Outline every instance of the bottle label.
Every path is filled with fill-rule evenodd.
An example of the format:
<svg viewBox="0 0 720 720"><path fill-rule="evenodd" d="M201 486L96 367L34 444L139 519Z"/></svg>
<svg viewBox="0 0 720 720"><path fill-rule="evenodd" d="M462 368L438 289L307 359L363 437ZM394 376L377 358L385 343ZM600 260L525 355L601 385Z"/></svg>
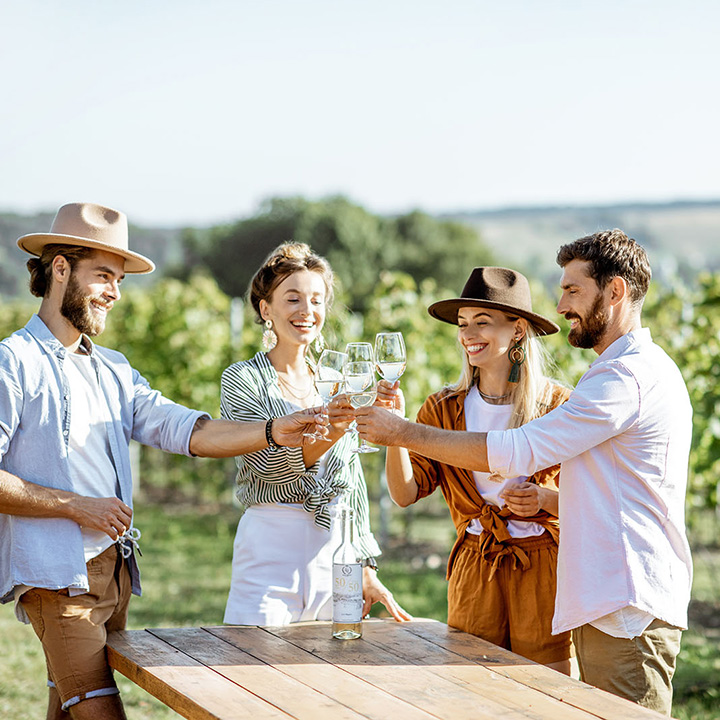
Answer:
<svg viewBox="0 0 720 720"><path fill-rule="evenodd" d="M359 623L362 619L363 598L362 593L362 568L360 563L342 564L335 563L333 567L333 622L340 623Z"/></svg>

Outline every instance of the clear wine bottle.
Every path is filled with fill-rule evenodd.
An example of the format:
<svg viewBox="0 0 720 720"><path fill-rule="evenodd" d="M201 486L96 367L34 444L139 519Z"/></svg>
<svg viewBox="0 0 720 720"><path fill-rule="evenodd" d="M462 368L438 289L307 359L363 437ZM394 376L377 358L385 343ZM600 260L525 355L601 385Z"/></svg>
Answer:
<svg viewBox="0 0 720 720"><path fill-rule="evenodd" d="M333 555L333 613L332 636L338 639L347 640L360 638L362 634L362 613L363 603L362 580L362 566L358 552L354 545L354 514L351 508L342 503L340 510L342 541Z"/></svg>

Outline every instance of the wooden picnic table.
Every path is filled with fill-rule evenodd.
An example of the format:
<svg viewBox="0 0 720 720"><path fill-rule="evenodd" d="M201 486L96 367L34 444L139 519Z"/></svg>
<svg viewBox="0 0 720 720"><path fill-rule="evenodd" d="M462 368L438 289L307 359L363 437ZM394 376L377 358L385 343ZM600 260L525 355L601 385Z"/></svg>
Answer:
<svg viewBox="0 0 720 720"><path fill-rule="evenodd" d="M352 641L332 640L330 622L303 623L280 627L234 626L133 630L110 633L107 653L114 668L187 719L197 720L234 720L240 718L296 718L302 720L336 720L368 718L378 720L486 719L499 720L659 720L660 715L556 672L440 622L422 619L400 624L391 620L370 620L363 623L363 638Z"/></svg>

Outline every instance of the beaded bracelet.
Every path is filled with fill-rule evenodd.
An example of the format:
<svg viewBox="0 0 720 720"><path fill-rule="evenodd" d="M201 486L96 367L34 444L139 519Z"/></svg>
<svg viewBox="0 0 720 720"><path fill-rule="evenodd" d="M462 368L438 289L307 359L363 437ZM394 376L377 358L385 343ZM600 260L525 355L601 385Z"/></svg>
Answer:
<svg viewBox="0 0 720 720"><path fill-rule="evenodd" d="M272 425L275 418L270 417L267 421L265 427L265 435L268 445L271 450L278 450L280 446L274 441L272 434Z"/></svg>

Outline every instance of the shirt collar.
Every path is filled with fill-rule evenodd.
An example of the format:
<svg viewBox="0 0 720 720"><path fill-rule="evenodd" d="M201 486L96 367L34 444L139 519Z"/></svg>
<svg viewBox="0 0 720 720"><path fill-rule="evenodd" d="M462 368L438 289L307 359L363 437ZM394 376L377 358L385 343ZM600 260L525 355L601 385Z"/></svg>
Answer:
<svg viewBox="0 0 720 720"><path fill-rule="evenodd" d="M591 363L590 368L597 363L615 359L629 352L633 348L653 342L649 328L641 328L641 329L629 332L623 335L615 341Z"/></svg>
<svg viewBox="0 0 720 720"><path fill-rule="evenodd" d="M60 352L65 353L67 352L65 348L49 329L42 319L34 313L26 325L26 329L47 352L56 354ZM81 341L81 345L87 350L87 354L92 356L94 345L90 338L83 334Z"/></svg>

